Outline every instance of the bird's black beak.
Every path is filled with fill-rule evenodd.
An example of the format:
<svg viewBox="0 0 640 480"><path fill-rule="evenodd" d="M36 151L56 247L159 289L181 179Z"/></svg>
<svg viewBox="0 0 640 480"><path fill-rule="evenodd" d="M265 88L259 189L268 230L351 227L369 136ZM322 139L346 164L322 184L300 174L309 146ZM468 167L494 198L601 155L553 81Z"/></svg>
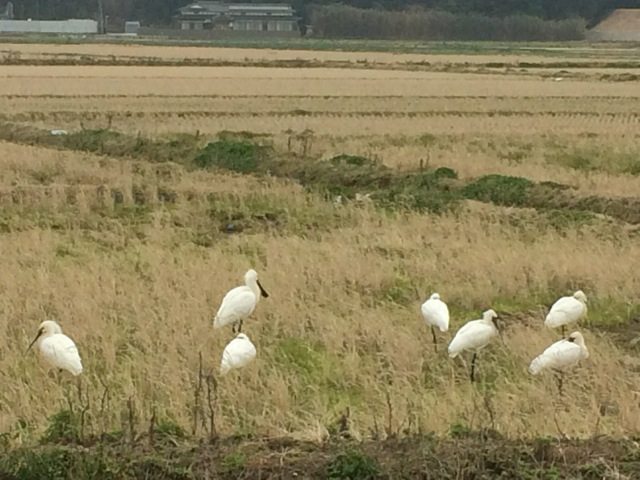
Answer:
<svg viewBox="0 0 640 480"><path fill-rule="evenodd" d="M497 330L499 335L502 342L503 344L504 342L503 331L502 333L500 318L498 317L496 317L492 319L492 320Z"/></svg>
<svg viewBox="0 0 640 480"><path fill-rule="evenodd" d="M575 342L575 338L570 336L567 339L567 341L571 342Z"/></svg>
<svg viewBox="0 0 640 480"><path fill-rule="evenodd" d="M257 280L257 284L260 290L262 297L266 298L270 297L269 296L268 292L264 289L259 280Z"/></svg>
<svg viewBox="0 0 640 480"><path fill-rule="evenodd" d="M30 344L26 352L29 352L32 347L42 334L44 332L41 330L39 330L36 336L32 342Z"/></svg>

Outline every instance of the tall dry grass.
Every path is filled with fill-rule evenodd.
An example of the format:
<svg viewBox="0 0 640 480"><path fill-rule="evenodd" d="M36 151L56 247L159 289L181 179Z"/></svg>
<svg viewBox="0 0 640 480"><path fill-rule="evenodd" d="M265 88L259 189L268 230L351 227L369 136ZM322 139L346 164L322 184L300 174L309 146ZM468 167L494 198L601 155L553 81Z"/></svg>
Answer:
<svg viewBox="0 0 640 480"><path fill-rule="evenodd" d="M357 436L402 432L447 431L453 426L492 427L509 436L631 434L638 432L637 402L638 364L629 345L628 319L636 314L640 252L636 228L599 217L586 222L564 211L557 215L468 203L445 216L382 212L367 205L337 205L292 183L275 179L191 171L179 167L0 143L0 330L6 338L0 345L0 432L12 431L12 443L33 442L46 427L48 416L72 403L76 410L87 406L86 434L128 429L129 403L140 430L153 413L191 430L199 352L207 373L215 369L231 331L212 331L211 319L225 291L239 283L246 268L255 267L271 295L244 326L260 352L254 364L219 381L217 421L221 434L293 434L316 439L329 433L349 406L351 432ZM631 106L638 94L634 84L567 80L560 82L518 76L323 69L4 67L0 73L3 115L27 114L22 121L48 128L106 127L106 115L79 114L115 110L112 128L155 135L180 132L212 134L224 129L270 132L278 152L287 149L288 130L314 130L313 156L352 153L378 158L395 169L414 168L420 164L454 167L463 179L496 172L574 185L582 194L637 196L639 178L600 158L588 172L547 157L553 143L557 151L610 151L615 159L632 156L638 121ZM592 357L567 378L565 398L558 398L552 376L532 378L526 373L527 362L558 336L542 328L545 305L579 287L585 290L591 299L589 320L582 326ZM50 379L26 348L41 320L54 317L78 344L86 367L80 401L71 378ZM464 321L474 318L491 305L505 316L505 343L493 343L480 357L480 384L469 386L466 370L443 354L444 343ZM419 304L436 289L452 307L452 332L442 336L440 354L434 353L429 334L419 316ZM229 223L247 222L243 234L224 233ZM315 116L275 114L298 109L320 112ZM90 49L94 46L60 46L60 51ZM210 115L179 115L200 108ZM496 110L512 111L514 116L494 115ZM615 326L623 335L605 333Z"/></svg>
<svg viewBox="0 0 640 480"><path fill-rule="evenodd" d="M219 381L217 423L220 433L281 434L318 438L326 434L349 406L352 434L365 436L383 430L445 432L453 425L492 426L505 434L526 437L558 433L586 436L595 432L622 435L638 431L637 400L631 387L639 381L636 361L618 341L598 328L624 321L624 305L635 302L640 285L635 266L640 259L637 239L621 227L604 221L580 227L556 228L537 213L470 205L452 215L384 214L367 207L337 206L285 183L180 170L179 182L188 192L230 191L237 208L250 204L257 191L288 203L291 224L302 211L311 216L326 209L349 220L331 228L314 227L303 233L286 228L219 237L206 248L191 239L209 205L203 195L193 195L172 206L152 204L150 214L134 222L115 216L110 222L54 229L34 225L29 228L4 230L1 237L0 326L6 338L0 349L0 428L19 432L15 442L32 441L47 424L47 417L71 401L79 408L75 385L65 376L60 384L44 372L33 355L23 354L40 320L54 317L78 344L86 369L81 381L88 397L87 434L126 428L129 401L139 429L154 411L190 430L199 352L203 354L206 372L216 367L231 332L212 330L211 317L226 290L238 284L245 269L255 266L271 295L244 326L260 352L254 364ZM137 163L2 144L0 175L3 189L23 188L26 196L42 184L35 172L58 166L50 185L120 185L139 181ZM580 286L592 299L591 329L583 327L592 357L568 377L564 399L557 397L553 377L532 378L525 372L529 360L558 337L542 327L545 303ZM431 348L429 333L419 318L419 305L432 290L438 290L453 308L452 333L440 337L443 344L458 326L491 305L506 316L505 344L495 343L480 355L480 384L469 386L466 370ZM30 215L57 205L64 215L102 216L101 210L77 199L66 207L64 195L5 207L2 213ZM151 183L157 180L150 170L141 178ZM101 406L106 385L106 405Z"/></svg>

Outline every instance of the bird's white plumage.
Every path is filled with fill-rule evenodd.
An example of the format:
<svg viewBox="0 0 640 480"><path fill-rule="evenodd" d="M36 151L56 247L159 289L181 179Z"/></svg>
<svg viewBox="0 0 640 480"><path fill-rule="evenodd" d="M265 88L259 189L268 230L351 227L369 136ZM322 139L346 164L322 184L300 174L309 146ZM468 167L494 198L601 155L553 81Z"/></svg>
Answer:
<svg viewBox="0 0 640 480"><path fill-rule="evenodd" d="M73 340L63 333L61 329L57 323L52 321L45 321L40 326L37 339L37 344L38 351L42 359L49 367L69 371L72 375L77 376L81 374L83 370L81 359L77 348Z"/></svg>
<svg viewBox="0 0 640 480"><path fill-rule="evenodd" d="M557 328L577 322L587 314L587 300L585 295L582 291L576 291L573 296L562 297L555 302L547 315L544 324L549 328Z"/></svg>
<svg viewBox="0 0 640 480"><path fill-rule="evenodd" d="M448 306L440 298L439 294L433 293L429 299L422 304L421 309L422 315L425 322L428 326L436 327L440 329L441 332L446 332L449 327L449 313Z"/></svg>
<svg viewBox="0 0 640 480"><path fill-rule="evenodd" d="M572 367L580 361L589 357L589 353L584 342L582 335L578 332L574 332L566 339L561 340L554 343L532 361L529 367L529 372L535 376L546 369L550 369L562 371L566 370Z"/></svg>
<svg viewBox="0 0 640 480"><path fill-rule="evenodd" d="M470 321L460 328L449 345L448 350L450 357L455 357L466 350L478 351L488 345L492 338L498 335L498 330L493 322L493 318L497 318L497 314L492 310L488 310L483 313L483 319Z"/></svg>
<svg viewBox="0 0 640 480"><path fill-rule="evenodd" d="M258 283L257 273L253 270L249 270L245 275L245 285L233 288L224 297L216 315L213 324L214 328L219 328L242 321L249 317L255 309L260 299L262 291Z"/></svg>
<svg viewBox="0 0 640 480"><path fill-rule="evenodd" d="M220 368L221 375L224 375L233 369L242 368L255 359L256 355L256 350L254 345L246 335L241 333L235 337L232 341L228 343L223 352Z"/></svg>

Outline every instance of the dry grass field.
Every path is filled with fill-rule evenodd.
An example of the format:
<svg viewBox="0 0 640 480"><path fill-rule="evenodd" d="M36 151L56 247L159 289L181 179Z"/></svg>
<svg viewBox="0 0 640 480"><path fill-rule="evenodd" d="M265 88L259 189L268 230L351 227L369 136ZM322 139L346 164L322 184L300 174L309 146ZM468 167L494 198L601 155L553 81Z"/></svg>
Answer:
<svg viewBox="0 0 640 480"><path fill-rule="evenodd" d="M0 69L0 319L0 448L28 447L52 432L52 414L72 409L68 429L81 439L148 431L149 425L202 438L209 436L212 412L216 433L224 437L290 437L318 442L346 433L357 440L489 430L509 438L636 436L640 430L640 359L632 341L640 332L640 218L639 82L596 78L552 80L559 74L475 73L333 68L35 66L15 65ZM529 361L560 336L542 327L547 308L556 298L582 288L589 298L589 317L580 327L592 356L567 377L560 397L552 373L534 378L526 372ZM224 293L253 266L270 294L243 328L258 348L257 360L245 369L218 379L216 371L231 330L212 330L212 318ZM338 172L298 173L339 154L360 155L396 183L447 166L457 176L420 205L403 183L401 195L362 181L358 169L349 183ZM469 384L467 369L446 356L445 344L463 323L491 306L504 318L504 338L481 352L478 384ZM69 375L50 376L26 349L41 320L55 318L78 345L86 369L78 385ZM41 45L9 45L26 56L65 53L214 58L301 55L296 51L229 51L205 48ZM193 156L216 137L234 145L257 142L268 150L268 166L246 174L218 168L200 168ZM452 309L451 331L441 335L437 354L420 316L420 304L436 290ZM493 187L483 194L467 193L486 175L521 177L528 186L515 195ZM147 145L179 146L188 136L190 148L173 155ZM310 56L339 56L350 61L363 58L360 53L304 52ZM200 357L204 376L213 372L217 385L199 380ZM50 129L66 129L70 135L52 140ZM372 202L354 202L354 193L371 194ZM349 200L340 205L333 201L337 191ZM394 55L377 53L383 63ZM519 62L531 57L511 54Z"/></svg>

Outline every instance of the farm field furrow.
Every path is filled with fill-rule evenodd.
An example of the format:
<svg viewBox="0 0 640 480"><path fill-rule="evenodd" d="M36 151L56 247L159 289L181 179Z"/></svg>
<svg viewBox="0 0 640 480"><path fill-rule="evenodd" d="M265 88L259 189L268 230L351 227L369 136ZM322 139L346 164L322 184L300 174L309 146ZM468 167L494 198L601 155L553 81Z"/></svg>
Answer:
<svg viewBox="0 0 640 480"><path fill-rule="evenodd" d="M416 62L449 63L489 63L494 62L515 63L523 61L534 63L549 63L554 62L566 55L563 51L550 55L536 55L535 50L522 50L516 54L509 52L502 54L446 54L379 52L373 51L331 51L255 48L209 48L183 46L177 47L141 45L43 44L22 44L0 43L0 55L16 54L29 58L40 58L44 56L63 55L75 55L129 57L151 57L167 59L214 59L234 61L251 60L308 60L389 63ZM574 61L616 61L633 60L635 51L631 49L592 49L570 57ZM572 54L572 49L566 50Z"/></svg>
<svg viewBox="0 0 640 480"><path fill-rule="evenodd" d="M282 95L180 96L145 96L122 95L109 97L95 96L0 96L0 110L5 116L31 112L44 115L62 112L121 113L137 115L153 114L160 112L179 114L194 112L207 112L211 115L221 112L254 113L273 112L339 112L343 113L356 112L388 113L393 114L419 112L460 112L464 111L485 112L506 112L534 114L538 113L561 112L590 113L594 115L637 114L636 102L640 102L640 98L624 97L547 97L543 98L529 97L449 97L408 95L397 97L369 96L301 96L294 98ZM102 104L108 100L108 111Z"/></svg>
<svg viewBox="0 0 640 480"><path fill-rule="evenodd" d="M250 95L259 92L265 95L307 95L318 96L335 94L369 96L439 95L456 96L491 96L498 92L503 96L565 96L578 97L583 94L608 97L613 96L638 97L637 82L608 82L571 80L556 82L551 79L536 79L525 77L512 77L501 75L379 70L262 68L253 67L67 67L4 66L0 74L0 91L5 95L150 95Z"/></svg>

